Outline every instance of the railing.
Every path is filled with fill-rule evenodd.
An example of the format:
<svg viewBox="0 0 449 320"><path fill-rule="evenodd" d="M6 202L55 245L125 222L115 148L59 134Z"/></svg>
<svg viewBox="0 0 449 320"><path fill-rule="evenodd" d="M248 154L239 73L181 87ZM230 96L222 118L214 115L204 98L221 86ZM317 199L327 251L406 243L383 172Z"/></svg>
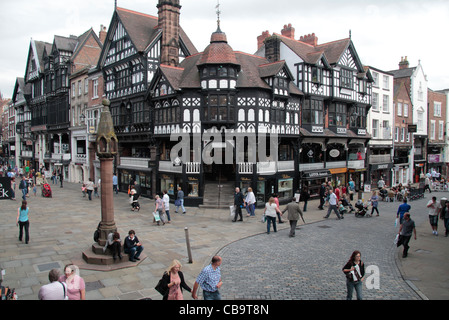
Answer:
<svg viewBox="0 0 449 320"><path fill-rule="evenodd" d="M83 163L83 164L87 163L87 155L85 154L76 154L74 158L73 162L78 163Z"/></svg>
<svg viewBox="0 0 449 320"><path fill-rule="evenodd" d="M248 162L244 162L242 163L238 163L238 169L240 174L251 174L253 173L253 169L254 163Z"/></svg>
<svg viewBox="0 0 449 320"><path fill-rule="evenodd" d="M52 153L50 158L56 161L70 161L71 159L71 154L69 153L59 154L61 153Z"/></svg>
<svg viewBox="0 0 449 320"><path fill-rule="evenodd" d="M172 162L170 161L159 161L159 171L175 173L182 173L182 166L174 166Z"/></svg>
<svg viewBox="0 0 449 320"><path fill-rule="evenodd" d="M32 158L33 156L33 152L31 151L27 151L23 150L21 153L22 157Z"/></svg>
<svg viewBox="0 0 449 320"><path fill-rule="evenodd" d="M377 164L388 163L392 162L391 157L391 155L373 155L369 156L369 164Z"/></svg>
<svg viewBox="0 0 449 320"><path fill-rule="evenodd" d="M335 161L333 162L326 162L326 167L327 169L342 168L346 167L346 161Z"/></svg>
<svg viewBox="0 0 449 320"><path fill-rule="evenodd" d="M257 163L257 173L260 174L272 174L276 173L276 162L272 161L268 161L270 162L261 162Z"/></svg>
<svg viewBox="0 0 449 320"><path fill-rule="evenodd" d="M187 162L186 165L186 173L189 174L198 174L200 173L201 163L197 162Z"/></svg>
<svg viewBox="0 0 449 320"><path fill-rule="evenodd" d="M318 163L299 164L299 171L303 171L316 170L324 169L324 163L322 162Z"/></svg>
<svg viewBox="0 0 449 320"><path fill-rule="evenodd" d="M289 160L291 161L279 161L277 164L278 173L279 172L294 171L294 160Z"/></svg>
<svg viewBox="0 0 449 320"><path fill-rule="evenodd" d="M365 161L363 160L351 160L353 161L348 161L348 169L361 169L365 168Z"/></svg>

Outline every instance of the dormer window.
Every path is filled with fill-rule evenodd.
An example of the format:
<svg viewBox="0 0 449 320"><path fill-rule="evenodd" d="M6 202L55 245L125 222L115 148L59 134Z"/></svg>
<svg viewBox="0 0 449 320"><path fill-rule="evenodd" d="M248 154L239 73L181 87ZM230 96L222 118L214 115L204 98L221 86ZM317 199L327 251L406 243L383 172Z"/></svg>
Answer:
<svg viewBox="0 0 449 320"><path fill-rule="evenodd" d="M317 84L321 84L323 79L322 68L318 67L314 66L316 67L312 67L312 82Z"/></svg>

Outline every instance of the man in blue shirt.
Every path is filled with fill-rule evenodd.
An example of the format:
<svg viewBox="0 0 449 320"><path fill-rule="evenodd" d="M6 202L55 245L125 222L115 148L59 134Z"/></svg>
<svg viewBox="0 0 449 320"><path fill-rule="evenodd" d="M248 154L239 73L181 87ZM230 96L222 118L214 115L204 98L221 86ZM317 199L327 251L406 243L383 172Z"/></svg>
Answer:
<svg viewBox="0 0 449 320"><path fill-rule="evenodd" d="M397 218L401 219L400 220L400 224L404 223L403 222L403 220L404 214L410 211L411 207L407 202L407 199L405 198L404 197L403 204L400 205L397 212Z"/></svg>
<svg viewBox="0 0 449 320"><path fill-rule="evenodd" d="M118 179L116 175L117 174L114 174L112 179L113 187L113 192L114 190L117 195L118 193Z"/></svg>
<svg viewBox="0 0 449 320"><path fill-rule="evenodd" d="M198 298L196 294L199 285L203 290L203 294L204 300L221 300L221 296L218 290L221 288L222 284L220 267L222 260L220 256L214 256L212 259L211 264L205 267L200 273L196 281L192 290L192 296L195 300Z"/></svg>

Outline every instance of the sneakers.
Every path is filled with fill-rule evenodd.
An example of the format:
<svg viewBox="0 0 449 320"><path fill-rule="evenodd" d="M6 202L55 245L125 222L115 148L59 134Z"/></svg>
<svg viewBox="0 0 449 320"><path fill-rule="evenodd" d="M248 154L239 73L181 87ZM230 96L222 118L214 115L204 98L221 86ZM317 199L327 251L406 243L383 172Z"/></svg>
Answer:
<svg viewBox="0 0 449 320"><path fill-rule="evenodd" d="M438 236L438 232L434 230L433 232L432 230L433 235Z"/></svg>

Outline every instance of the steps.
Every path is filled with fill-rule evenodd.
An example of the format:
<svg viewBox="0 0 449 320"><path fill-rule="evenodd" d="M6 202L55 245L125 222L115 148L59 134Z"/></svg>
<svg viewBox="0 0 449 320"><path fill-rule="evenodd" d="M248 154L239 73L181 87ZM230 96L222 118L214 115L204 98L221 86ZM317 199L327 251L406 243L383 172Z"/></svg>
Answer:
<svg viewBox="0 0 449 320"><path fill-rule="evenodd" d="M204 192L203 200L203 204L198 206L199 208L206 209L227 209L234 203L235 181L225 181L220 183L216 182L206 182Z"/></svg>

